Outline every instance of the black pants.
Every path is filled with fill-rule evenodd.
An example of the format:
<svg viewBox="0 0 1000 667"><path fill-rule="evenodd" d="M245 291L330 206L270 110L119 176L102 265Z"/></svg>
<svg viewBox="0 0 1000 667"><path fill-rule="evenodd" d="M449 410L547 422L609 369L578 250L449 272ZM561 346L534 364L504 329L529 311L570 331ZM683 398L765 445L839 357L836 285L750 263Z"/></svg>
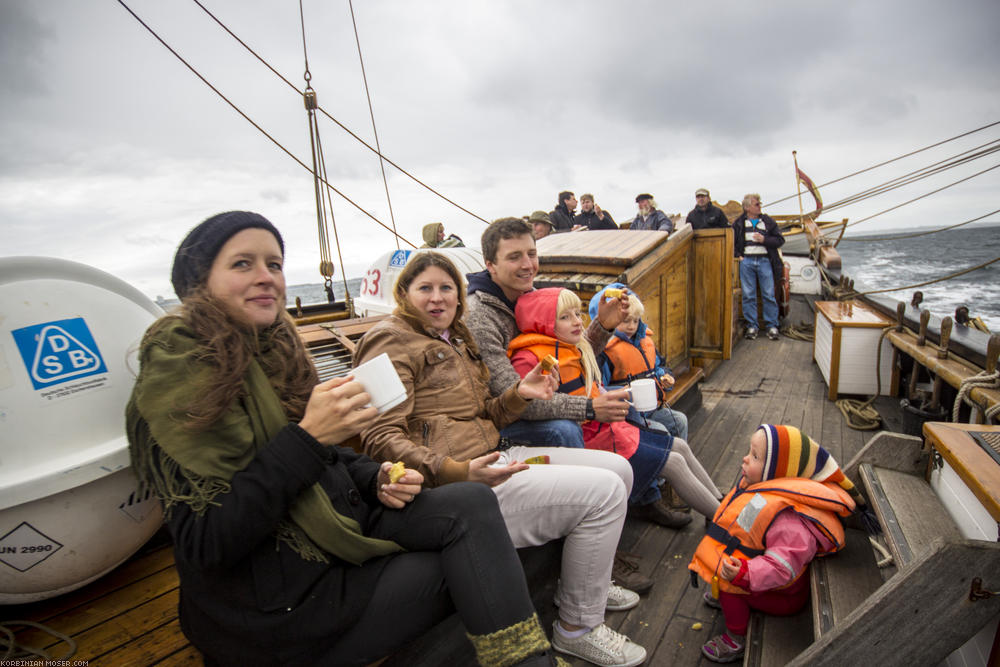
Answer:
<svg viewBox="0 0 1000 667"><path fill-rule="evenodd" d="M509 536L493 491L484 484L463 482L423 491L402 510L387 510L372 529L371 536L393 540L407 549L406 553L390 556L367 607L356 624L342 636L327 655L332 665L364 665L390 653L421 634L456 610L469 633L475 635L488 634L526 619L534 613L522 567Z"/></svg>

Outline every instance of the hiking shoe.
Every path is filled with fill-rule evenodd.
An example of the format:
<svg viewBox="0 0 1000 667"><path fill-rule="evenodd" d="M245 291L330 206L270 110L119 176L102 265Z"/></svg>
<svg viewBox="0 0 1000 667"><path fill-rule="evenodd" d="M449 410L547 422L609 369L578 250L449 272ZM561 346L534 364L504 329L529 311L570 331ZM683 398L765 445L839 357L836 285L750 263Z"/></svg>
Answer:
<svg viewBox="0 0 1000 667"><path fill-rule="evenodd" d="M767 330L767 337L771 340L778 340L780 336L778 328L772 327Z"/></svg>
<svg viewBox="0 0 1000 667"><path fill-rule="evenodd" d="M615 584L613 580L607 594L606 611L621 611L630 609L636 607L639 602L639 595L633 591Z"/></svg>
<svg viewBox="0 0 1000 667"><path fill-rule="evenodd" d="M672 510L663 504L662 500L657 501L646 505L633 505L628 507L628 515L636 518L643 519L670 528L678 529L683 527L692 521L691 515Z"/></svg>
<svg viewBox="0 0 1000 667"><path fill-rule="evenodd" d="M719 663L728 663L742 660L744 652L744 646L735 643L726 632L711 639L703 645L701 650L703 655L711 661Z"/></svg>
<svg viewBox="0 0 1000 667"><path fill-rule="evenodd" d="M757 338L758 330L755 328L748 328L744 334L744 338L750 340L754 340Z"/></svg>
<svg viewBox="0 0 1000 667"><path fill-rule="evenodd" d="M646 650L641 646L633 642L626 636L611 629L606 624L601 624L579 637L571 638L565 637L559 629L554 627L551 642L555 650L578 657L603 667L635 667L646 660Z"/></svg>
<svg viewBox="0 0 1000 667"><path fill-rule="evenodd" d="M616 552L612 572L612 579L626 588L639 594L643 594L649 591L653 584L652 579L639 572L639 563L638 556L624 552Z"/></svg>

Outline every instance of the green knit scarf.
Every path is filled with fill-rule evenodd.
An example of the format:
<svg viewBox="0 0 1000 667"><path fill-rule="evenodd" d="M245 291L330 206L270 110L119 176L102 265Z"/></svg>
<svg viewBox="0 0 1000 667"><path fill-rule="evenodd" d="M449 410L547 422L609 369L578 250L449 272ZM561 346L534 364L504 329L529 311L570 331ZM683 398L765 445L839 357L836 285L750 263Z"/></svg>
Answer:
<svg viewBox="0 0 1000 667"><path fill-rule="evenodd" d="M187 504L196 514L203 514L219 493L228 493L233 475L244 469L289 421L277 395L257 360L250 361L241 396L209 429L193 430L186 425L185 408L213 372L209 365L196 359L197 339L179 318L171 318L147 335L140 353L141 369L126 410L126 424L133 468L141 483L150 485L159 495L167 512L177 503ZM403 550L394 542L364 536L356 520L338 513L318 482L302 492L289 510L289 519L280 523L275 535L306 559L328 562L327 553L356 565L374 557Z"/></svg>

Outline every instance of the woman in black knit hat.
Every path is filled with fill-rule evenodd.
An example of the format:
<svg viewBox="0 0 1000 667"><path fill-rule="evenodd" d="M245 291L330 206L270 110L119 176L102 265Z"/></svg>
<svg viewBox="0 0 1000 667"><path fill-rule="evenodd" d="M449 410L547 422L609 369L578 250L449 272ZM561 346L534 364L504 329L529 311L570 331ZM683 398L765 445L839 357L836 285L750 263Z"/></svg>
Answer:
<svg viewBox="0 0 1000 667"><path fill-rule="evenodd" d="M133 465L141 482L152 487L164 504L180 579L180 614L183 631L211 664L269 665L288 664L365 665L393 651L457 609L482 665L555 665L529 597L522 570L490 488L468 482L422 492L422 475L410 469L396 483L389 483L390 463L379 464L343 445L377 415L362 387L350 378L335 378L322 384L285 308L284 247L279 230L259 214L235 211L212 216L193 229L182 242L173 261L172 283L183 304L177 312L159 319L145 334L140 351L141 370L125 413Z"/></svg>

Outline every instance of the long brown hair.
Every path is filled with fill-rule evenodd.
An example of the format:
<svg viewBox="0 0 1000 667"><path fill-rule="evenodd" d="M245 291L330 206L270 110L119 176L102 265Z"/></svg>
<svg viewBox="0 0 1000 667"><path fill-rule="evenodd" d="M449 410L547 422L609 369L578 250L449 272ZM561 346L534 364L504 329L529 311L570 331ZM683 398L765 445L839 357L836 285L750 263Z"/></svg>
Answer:
<svg viewBox="0 0 1000 667"><path fill-rule="evenodd" d="M422 315L417 311L409 301L407 293L410 286L418 276L431 266L444 270L454 282L458 293L458 301L456 313L450 328L478 357L478 349L470 332L464 323L463 316L467 308L465 283L460 272L446 256L437 252L420 252L410 259L396 280L393 291L394 299L397 305L395 313L422 331L429 325Z"/></svg>
<svg viewBox="0 0 1000 667"><path fill-rule="evenodd" d="M258 330L232 315L220 301L209 294L203 283L189 293L176 313L167 317L179 317L192 331L198 341L196 359L209 365L214 371L204 382L193 388L191 404L185 407L188 424L194 431L206 428L218 420L242 394L244 378L251 361L256 358L275 390L289 419L298 420L303 414L312 390L318 380L315 368L290 316L282 308L275 322L264 330Z"/></svg>

